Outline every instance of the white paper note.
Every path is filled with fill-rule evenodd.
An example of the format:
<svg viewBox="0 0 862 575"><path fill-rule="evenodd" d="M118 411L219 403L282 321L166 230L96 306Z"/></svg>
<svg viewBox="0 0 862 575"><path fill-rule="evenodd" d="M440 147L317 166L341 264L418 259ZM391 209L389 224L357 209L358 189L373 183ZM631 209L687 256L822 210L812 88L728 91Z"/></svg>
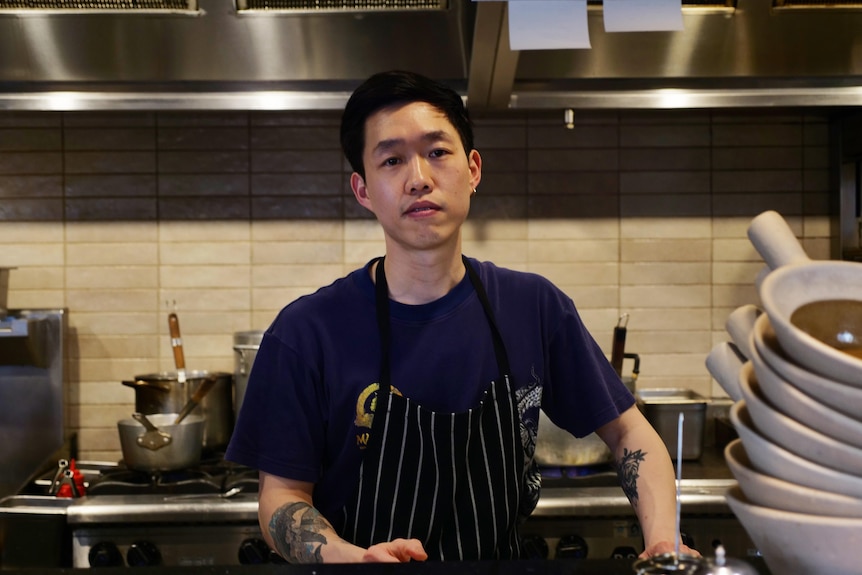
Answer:
<svg viewBox="0 0 862 575"><path fill-rule="evenodd" d="M510 46L512 50L591 48L587 20L587 0L509 0L508 5L509 31Z"/></svg>
<svg viewBox="0 0 862 575"><path fill-rule="evenodd" d="M606 32L666 31L683 30L682 7L682 0L603 0L603 19Z"/></svg>

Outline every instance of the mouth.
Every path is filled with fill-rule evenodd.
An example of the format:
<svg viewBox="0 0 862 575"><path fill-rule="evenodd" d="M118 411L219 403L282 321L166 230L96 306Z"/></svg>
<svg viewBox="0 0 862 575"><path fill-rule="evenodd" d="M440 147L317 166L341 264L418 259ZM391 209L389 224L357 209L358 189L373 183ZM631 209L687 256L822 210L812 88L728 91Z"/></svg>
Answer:
<svg viewBox="0 0 862 575"><path fill-rule="evenodd" d="M423 215L431 213L440 210L439 206L432 203L426 202L420 202L410 206L404 213L407 215Z"/></svg>

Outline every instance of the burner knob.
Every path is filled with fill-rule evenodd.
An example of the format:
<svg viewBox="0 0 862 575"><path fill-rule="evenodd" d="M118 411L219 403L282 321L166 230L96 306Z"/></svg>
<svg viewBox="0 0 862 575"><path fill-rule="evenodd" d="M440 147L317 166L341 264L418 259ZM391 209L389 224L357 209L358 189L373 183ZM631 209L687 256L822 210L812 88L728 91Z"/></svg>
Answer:
<svg viewBox="0 0 862 575"><path fill-rule="evenodd" d="M127 562L129 566L137 567L138 566L153 566L161 564L162 557L157 547L152 543L148 541L138 541L131 544L127 552Z"/></svg>
<svg viewBox="0 0 862 575"><path fill-rule="evenodd" d="M560 539L557 545L555 555L556 558L586 558L588 554L588 546L586 541L581 537L577 535L566 535Z"/></svg>
<svg viewBox="0 0 862 575"><path fill-rule="evenodd" d="M98 542L92 546L88 554L88 560L91 567L111 567L123 565L123 557L117 546L113 543L109 542Z"/></svg>
<svg viewBox="0 0 862 575"><path fill-rule="evenodd" d="M521 541L522 553L522 557L529 559L548 559L549 551L549 547L547 542L541 535L535 534L524 536Z"/></svg>
<svg viewBox="0 0 862 575"><path fill-rule="evenodd" d="M259 538L248 538L243 541L240 546L238 556L240 564L261 564L269 562L270 555L270 551L269 547L265 541Z"/></svg>

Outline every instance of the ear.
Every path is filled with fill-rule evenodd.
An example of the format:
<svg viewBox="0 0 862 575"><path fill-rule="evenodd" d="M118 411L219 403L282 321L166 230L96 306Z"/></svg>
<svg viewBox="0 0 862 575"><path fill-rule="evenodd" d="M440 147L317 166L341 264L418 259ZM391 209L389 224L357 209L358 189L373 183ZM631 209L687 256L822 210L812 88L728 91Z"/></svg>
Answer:
<svg viewBox="0 0 862 575"><path fill-rule="evenodd" d="M371 202L368 194L368 190L363 177L356 172L352 172L350 179L350 185L356 199L360 205L371 211L373 211L371 207Z"/></svg>
<svg viewBox="0 0 862 575"><path fill-rule="evenodd" d="M472 190L478 187L481 180L481 172L482 160L478 151L474 149L468 154L468 165L470 172L470 186Z"/></svg>

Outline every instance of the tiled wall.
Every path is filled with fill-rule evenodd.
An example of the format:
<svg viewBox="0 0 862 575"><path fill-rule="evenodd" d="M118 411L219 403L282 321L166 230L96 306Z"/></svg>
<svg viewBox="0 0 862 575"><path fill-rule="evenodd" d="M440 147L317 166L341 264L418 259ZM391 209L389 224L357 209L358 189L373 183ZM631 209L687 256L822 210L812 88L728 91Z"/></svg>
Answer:
<svg viewBox="0 0 862 575"><path fill-rule="evenodd" d="M17 266L10 276L9 307L68 308L67 420L70 430L78 430L82 458L115 460L120 457L116 421L133 411L134 392L120 383L136 375L173 369L166 314L175 307L180 319L189 369L234 371L233 332L265 328L280 306L364 263L382 250L381 232L348 192L348 169L338 150L338 112L242 113L44 113L0 112L0 266ZM598 341L609 353L613 328L621 313L630 313L628 350L642 354L639 387L688 387L706 395L723 395L706 370L703 361L714 343L727 338L723 321L736 306L757 302L753 279L763 264L744 234L750 217L765 209L777 209L785 215L813 258L829 258L828 112L812 111L578 111L573 131L564 128L562 111L512 112L477 118L477 145L484 158L484 175L465 234L465 253L508 266L545 274L572 296Z"/></svg>

